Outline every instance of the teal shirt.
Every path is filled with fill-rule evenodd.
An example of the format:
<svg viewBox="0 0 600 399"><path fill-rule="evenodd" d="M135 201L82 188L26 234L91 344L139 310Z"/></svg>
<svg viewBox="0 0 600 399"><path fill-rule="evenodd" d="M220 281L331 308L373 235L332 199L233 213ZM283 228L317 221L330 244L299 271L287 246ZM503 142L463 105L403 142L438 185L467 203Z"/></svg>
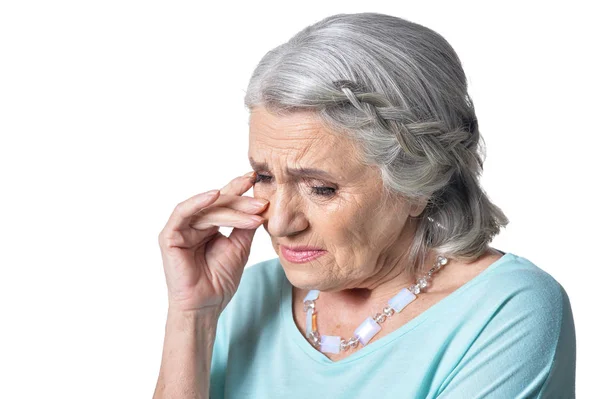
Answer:
<svg viewBox="0 0 600 399"><path fill-rule="evenodd" d="M233 398L303 398L374 398L378 399L421 398L475 399L480 398L575 398L575 331L569 298L563 288L553 277L525 258L509 253L505 254L474 278L396 330L368 344L340 361L332 361L310 344L296 326L292 316L291 286L277 257L245 268L238 290L219 318L212 359L210 399Z"/></svg>

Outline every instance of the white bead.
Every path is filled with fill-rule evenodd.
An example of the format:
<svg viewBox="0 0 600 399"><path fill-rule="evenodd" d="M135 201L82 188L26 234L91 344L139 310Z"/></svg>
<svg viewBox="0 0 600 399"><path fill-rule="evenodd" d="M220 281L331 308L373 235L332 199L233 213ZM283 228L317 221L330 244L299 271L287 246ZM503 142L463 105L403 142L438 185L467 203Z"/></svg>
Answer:
<svg viewBox="0 0 600 399"><path fill-rule="evenodd" d="M399 293L388 301L388 303L396 312L400 312L404 307L416 299L416 295L411 292L406 288L403 288Z"/></svg>
<svg viewBox="0 0 600 399"><path fill-rule="evenodd" d="M322 352L338 354L340 352L341 336L334 336L322 335L320 343L320 351Z"/></svg>
<svg viewBox="0 0 600 399"><path fill-rule="evenodd" d="M318 290L310 290L306 296L303 301L314 300L315 300L318 298L320 291Z"/></svg>
<svg viewBox="0 0 600 399"><path fill-rule="evenodd" d="M381 330L381 326L370 317L369 317L354 331L354 335L356 335L363 346L365 346L371 339L371 338Z"/></svg>
<svg viewBox="0 0 600 399"><path fill-rule="evenodd" d="M313 309L308 309L306 316L306 333L307 337L308 335L312 330L312 319Z"/></svg>

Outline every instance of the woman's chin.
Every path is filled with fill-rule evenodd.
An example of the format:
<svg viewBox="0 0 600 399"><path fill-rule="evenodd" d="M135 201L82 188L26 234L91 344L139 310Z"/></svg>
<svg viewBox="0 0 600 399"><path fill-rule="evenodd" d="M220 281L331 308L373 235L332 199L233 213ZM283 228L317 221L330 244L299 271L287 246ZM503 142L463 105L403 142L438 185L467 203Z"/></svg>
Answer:
<svg viewBox="0 0 600 399"><path fill-rule="evenodd" d="M304 290L319 289L315 287L319 284L318 279L314 273L309 269L299 269L296 264L292 264L291 266L286 263L281 262L283 269L288 281L295 287L299 289Z"/></svg>

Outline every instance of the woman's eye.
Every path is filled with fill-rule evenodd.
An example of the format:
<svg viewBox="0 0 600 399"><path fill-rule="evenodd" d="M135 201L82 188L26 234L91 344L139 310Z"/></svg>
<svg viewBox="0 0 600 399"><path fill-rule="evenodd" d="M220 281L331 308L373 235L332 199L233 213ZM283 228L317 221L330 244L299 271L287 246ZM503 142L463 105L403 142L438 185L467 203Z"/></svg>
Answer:
<svg viewBox="0 0 600 399"><path fill-rule="evenodd" d="M317 195L324 196L331 196L334 194L335 194L336 189L335 188L327 187L312 187L312 188Z"/></svg>
<svg viewBox="0 0 600 399"><path fill-rule="evenodd" d="M255 183L261 182L267 179L270 179L270 176L262 175L261 174L257 174L257 179L256 177Z"/></svg>
<svg viewBox="0 0 600 399"><path fill-rule="evenodd" d="M320 196L329 197L336 193L336 188L329 187L325 187L316 186L312 187L313 192L315 194ZM255 183L265 182L266 181L270 181L271 177L266 175L257 174L257 179L256 177Z"/></svg>

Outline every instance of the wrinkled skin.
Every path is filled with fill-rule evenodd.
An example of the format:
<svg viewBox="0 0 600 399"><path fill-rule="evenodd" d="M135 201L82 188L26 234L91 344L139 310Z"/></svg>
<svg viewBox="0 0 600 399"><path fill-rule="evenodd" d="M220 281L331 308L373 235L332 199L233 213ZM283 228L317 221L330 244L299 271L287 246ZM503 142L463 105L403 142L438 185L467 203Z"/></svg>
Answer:
<svg viewBox="0 0 600 399"><path fill-rule="evenodd" d="M263 226L269 234L289 280L297 288L302 290L317 289L330 292L341 302L352 304L364 303L365 299L387 298L399 291L398 287L411 281L413 277L404 275L406 251L414 235L415 222L410 219L421 214L425 204L411 206L407 201L397 197L385 202L382 190L382 182L376 167L367 167L360 163L358 152L350 140L327 131L308 113L296 113L290 116L275 116L263 108L255 108L250 116L249 157L254 161L267 164L268 170L256 169L259 177L254 187L254 197L269 199L268 209L260 215L267 219ZM326 250L327 254L308 263L296 264L287 261L281 254L279 245L311 245ZM320 168L333 176L328 179L309 176L292 176L286 173L286 168ZM336 189L318 192L314 187L328 187Z"/></svg>

